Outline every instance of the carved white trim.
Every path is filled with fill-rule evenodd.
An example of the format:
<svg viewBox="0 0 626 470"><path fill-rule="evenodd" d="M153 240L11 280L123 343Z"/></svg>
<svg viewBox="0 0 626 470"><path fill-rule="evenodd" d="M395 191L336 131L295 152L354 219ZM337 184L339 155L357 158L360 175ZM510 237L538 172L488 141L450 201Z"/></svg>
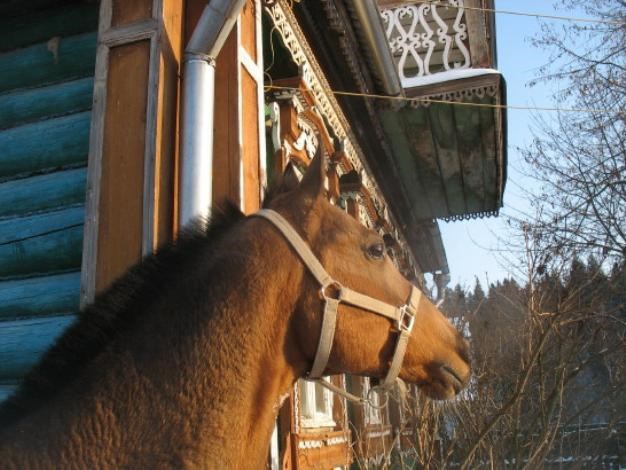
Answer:
<svg viewBox="0 0 626 470"><path fill-rule="evenodd" d="M491 85L466 88L458 90L422 96L409 101L410 106L414 108L423 107L427 107L432 103L428 100L439 100L461 102L466 102L474 98L483 98L486 96L496 98L497 104L499 104L499 87L496 83Z"/></svg>
<svg viewBox="0 0 626 470"><path fill-rule="evenodd" d="M300 440L298 446L299 449L310 449L321 448L325 445L324 444L323 440Z"/></svg>
<svg viewBox="0 0 626 470"><path fill-rule="evenodd" d="M272 22L275 29L280 35L285 46L294 62L301 69L301 77L307 89L311 91L316 103L316 110L332 128L334 133L343 143L343 147L347 157L354 169L362 174L362 184L368 190L373 204L379 214L383 215L392 227L396 225L390 213L384 209L388 206L375 182L364 169L365 157L348 122L327 81L291 9L289 0L276 0L270 5L266 4L265 8ZM298 113L302 111L304 100L295 98L300 91L282 90L275 90L271 93L276 100L285 99L292 99ZM412 253L405 238L396 230L396 238L400 243L413 273L418 273Z"/></svg>
<svg viewBox="0 0 626 470"><path fill-rule="evenodd" d="M468 37L465 21L463 0L437 0L439 1L410 5L403 5L382 10L381 14L390 48L396 62L400 79L404 88L408 88L421 85L421 77L443 71L441 70L430 70L436 66L430 62L436 56L441 58L441 65L445 71L468 68L471 66L470 54L465 42ZM442 18L443 11L447 12L451 9L455 12L454 21Z"/></svg>
<svg viewBox="0 0 626 470"><path fill-rule="evenodd" d="M295 423L294 428L295 433L298 434L300 429L300 412L299 393L299 389L298 385L299 381L295 381L293 388L293 400L294 412L295 416L294 423Z"/></svg>
<svg viewBox="0 0 626 470"><path fill-rule="evenodd" d="M298 444L298 449L312 449L321 448L325 446L331 446L344 444L348 442L346 435L342 435L323 439L314 439L300 440Z"/></svg>
<svg viewBox="0 0 626 470"><path fill-rule="evenodd" d="M361 171L363 167L364 155L343 112L332 91L315 57L298 25L296 18L285 0L279 0L265 8L282 39L294 62L300 67L302 80L315 99L317 111L323 116L332 128L337 137L344 141L344 150L350 162L357 171ZM370 192L374 204L378 210L387 205L373 180L365 172L362 183Z"/></svg>
<svg viewBox="0 0 626 470"><path fill-rule="evenodd" d="M385 429L387 430L380 431L376 431L368 432L365 436L369 439L379 438L387 436L391 434L391 429Z"/></svg>
<svg viewBox="0 0 626 470"><path fill-rule="evenodd" d="M343 444L348 442L347 436L343 435L342 436L338 436L329 438L325 440L326 445L330 446Z"/></svg>

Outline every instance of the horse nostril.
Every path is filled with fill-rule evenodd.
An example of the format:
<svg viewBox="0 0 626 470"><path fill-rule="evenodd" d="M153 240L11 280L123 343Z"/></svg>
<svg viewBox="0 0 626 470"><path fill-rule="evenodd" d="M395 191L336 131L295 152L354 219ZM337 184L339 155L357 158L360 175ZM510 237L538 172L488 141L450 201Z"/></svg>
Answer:
<svg viewBox="0 0 626 470"><path fill-rule="evenodd" d="M454 379L451 384L454 389L457 394L464 388L465 381L461 379L455 370L445 365L442 365L441 368L446 374Z"/></svg>

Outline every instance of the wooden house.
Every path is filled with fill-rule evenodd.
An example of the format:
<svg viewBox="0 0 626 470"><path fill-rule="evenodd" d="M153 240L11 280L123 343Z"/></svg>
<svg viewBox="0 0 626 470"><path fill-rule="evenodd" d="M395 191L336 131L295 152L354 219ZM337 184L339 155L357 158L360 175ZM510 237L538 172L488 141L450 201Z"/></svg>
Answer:
<svg viewBox="0 0 626 470"><path fill-rule="evenodd" d="M495 68L495 40L491 0L386 1L346 0L32 0L0 0L0 400L9 394L46 348L71 323L77 311L130 266L176 236L180 226L221 198L229 197L248 213L258 210L264 188L290 161L303 171L318 145L329 158L328 185L330 200L385 237L392 256L405 275L421 285L427 272L443 285L449 270L436 219L458 219L498 214L506 180L506 121L504 81ZM355 407L315 383L299 381L281 409L270 450L270 468L333 468L384 461L392 452L410 455L411 427L398 405ZM329 379L339 386L383 404L367 379L340 376ZM207 52L191 46L205 41L213 46Z"/></svg>

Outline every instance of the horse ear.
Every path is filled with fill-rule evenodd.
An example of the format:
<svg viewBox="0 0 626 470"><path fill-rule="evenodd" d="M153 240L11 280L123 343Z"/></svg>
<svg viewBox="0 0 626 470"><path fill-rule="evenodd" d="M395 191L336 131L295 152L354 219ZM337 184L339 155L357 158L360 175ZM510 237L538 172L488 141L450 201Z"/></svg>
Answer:
<svg viewBox="0 0 626 470"><path fill-rule="evenodd" d="M287 164L283 173L281 184L283 191L287 192L296 189L300 183L300 179L298 173L293 164L291 162L287 163Z"/></svg>
<svg viewBox="0 0 626 470"><path fill-rule="evenodd" d="M315 198L322 193L325 187L326 165L325 159L323 155L321 141L315 155L310 164L300 184L300 190L305 197Z"/></svg>

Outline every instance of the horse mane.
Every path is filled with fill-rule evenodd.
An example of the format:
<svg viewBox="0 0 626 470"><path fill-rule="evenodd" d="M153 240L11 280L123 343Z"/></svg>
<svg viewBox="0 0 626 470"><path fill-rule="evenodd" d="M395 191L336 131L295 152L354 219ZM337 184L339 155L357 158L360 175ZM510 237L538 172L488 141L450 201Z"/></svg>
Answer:
<svg viewBox="0 0 626 470"><path fill-rule="evenodd" d="M129 330L138 322L147 309L143 308L146 298L153 298L159 292L164 290L196 257L199 250L210 250L234 225L245 217L238 207L228 201L213 209L210 221L199 219L188 225L174 242L161 248L155 254L150 255L134 266L117 280L91 304L78 314L77 319L54 344L25 378L13 395L0 404L0 428L10 425L45 403L78 377L84 368L108 346L121 332Z"/></svg>

